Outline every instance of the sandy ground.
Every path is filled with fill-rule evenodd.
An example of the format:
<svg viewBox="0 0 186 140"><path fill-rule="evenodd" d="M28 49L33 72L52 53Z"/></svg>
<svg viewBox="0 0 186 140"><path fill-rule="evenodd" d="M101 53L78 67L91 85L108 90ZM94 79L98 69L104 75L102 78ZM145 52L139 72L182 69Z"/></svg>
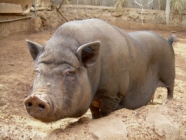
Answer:
<svg viewBox="0 0 186 140"><path fill-rule="evenodd" d="M88 119L91 115L89 111L82 117L86 117L84 121L75 122L79 119L65 119L58 121L54 123L50 123L46 124L33 119L27 113L24 107L23 102L29 91L33 81L35 75L34 71L34 64L30 55L27 49L25 39L27 39L43 44L51 37L54 32L53 30L49 31L44 31L40 33L34 34L21 34L8 37L4 39L0 40L0 140L3 139L23 140L38 139L44 138L48 135L54 133L56 134L57 130L60 130L60 132L68 130L73 127L73 124L77 125L87 123L91 123L95 120ZM173 121L178 122L178 123L180 130L179 134L181 139L186 139L186 96L186 91L185 93L186 85L186 33L182 32L178 32L174 34L177 34L178 42L174 46L175 53L176 57L176 75L174 95L174 100L168 103L165 108L172 109L166 113L173 117ZM143 112L143 114L148 113L144 110L152 110L155 108L157 108L163 112L162 110L165 106L161 105L166 101L166 92L164 88L158 88L155 96L154 103L152 104L137 110L137 112ZM76 130L72 129L69 134L61 135L57 138L66 139L85 139L76 131L79 127L78 126ZM109 115L106 119L108 123L109 118L113 122L114 117L120 116L124 113L131 116L136 113L130 113L134 111L123 109ZM166 38L172 33L169 32L155 31ZM98 132L97 134L92 134L92 139L100 139ZM124 121L132 123L130 117ZM132 135L127 135L128 139L133 139ZM78 137L71 138L67 135L73 135ZM137 123L143 123L139 118ZM137 126L135 132L137 137ZM84 135L86 135L86 131L84 131ZM152 139L156 139L156 137L152 137Z"/></svg>

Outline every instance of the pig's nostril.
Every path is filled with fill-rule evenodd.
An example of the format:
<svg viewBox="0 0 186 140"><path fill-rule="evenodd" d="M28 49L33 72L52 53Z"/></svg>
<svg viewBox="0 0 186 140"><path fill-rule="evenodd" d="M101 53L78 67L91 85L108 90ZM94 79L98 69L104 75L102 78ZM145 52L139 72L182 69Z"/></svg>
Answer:
<svg viewBox="0 0 186 140"><path fill-rule="evenodd" d="M45 106L41 104L38 105L38 106L40 110L44 110L45 108Z"/></svg>
<svg viewBox="0 0 186 140"><path fill-rule="evenodd" d="M33 105L32 104L30 101L27 105L28 109L29 108Z"/></svg>

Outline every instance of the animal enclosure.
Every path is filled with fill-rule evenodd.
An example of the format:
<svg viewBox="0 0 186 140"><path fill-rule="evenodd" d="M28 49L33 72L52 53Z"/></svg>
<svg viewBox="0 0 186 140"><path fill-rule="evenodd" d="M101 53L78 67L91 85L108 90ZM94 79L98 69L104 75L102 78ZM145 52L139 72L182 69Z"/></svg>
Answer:
<svg viewBox="0 0 186 140"><path fill-rule="evenodd" d="M107 117L96 120L92 120L90 111L80 118L69 118L50 123L42 123L30 117L26 111L23 102L30 90L36 73L34 71L35 67L32 59L27 49L25 40L28 39L44 45L48 39L52 36L58 26L66 21L61 17L59 13L54 10L44 10L38 11L37 19L27 19L19 21L4 23L0 23L0 76L0 139L5 140L9 139L12 140L16 139L23 140L57 139L90 140L106 139L110 140L117 139L126 139L131 140L136 139L140 140L149 139L175 140L176 139L186 139L186 86L186 32L183 32L185 24L185 16L184 12L181 20L175 26L165 26L165 23L151 23L157 21L156 17L159 17L159 21L164 22L164 16L161 11L151 10L149 11L146 9L145 19L146 23L141 24L141 9L130 9L124 8L120 11L117 11L113 6L117 3L110 0L110 5L104 5L104 7L99 3L99 7L83 5L83 0L78 2L71 0L72 4L74 2L77 4L71 5L63 5L60 11L68 20L78 20L95 17L108 21L128 32L144 29L154 31L167 39L173 32L177 37L178 41L173 46L175 52L176 68L176 74L174 94L174 99L166 104L167 95L165 88L158 88L156 91L154 101L148 105L135 110L122 109L112 113ZM0 20L4 20L8 16L8 19L18 17L17 15L0 15ZM148 17L154 17L154 20L153 20ZM30 24L34 22L34 26ZM38 29L33 32L33 29Z"/></svg>

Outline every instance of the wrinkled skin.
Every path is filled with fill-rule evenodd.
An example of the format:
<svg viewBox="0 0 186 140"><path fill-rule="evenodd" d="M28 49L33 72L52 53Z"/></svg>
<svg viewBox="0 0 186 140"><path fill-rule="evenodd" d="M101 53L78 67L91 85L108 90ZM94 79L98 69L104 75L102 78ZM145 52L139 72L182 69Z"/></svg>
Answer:
<svg viewBox="0 0 186 140"><path fill-rule="evenodd" d="M175 76L175 63L174 52L172 46L174 39L172 36L168 41L153 32L142 31L140 32L125 33L124 31L101 20L95 19L87 19L89 20L75 21L66 23L57 29L52 38L43 46L27 40L28 47L32 57L35 62L38 74L34 82L32 91L28 97L24 101L28 113L35 118L45 122L50 122L69 117L78 117L82 115L90 108L92 113L92 118L99 118L108 114L118 109L123 108L135 109L148 104L152 97L157 87L167 87L168 99L172 99L173 97L174 82Z"/></svg>

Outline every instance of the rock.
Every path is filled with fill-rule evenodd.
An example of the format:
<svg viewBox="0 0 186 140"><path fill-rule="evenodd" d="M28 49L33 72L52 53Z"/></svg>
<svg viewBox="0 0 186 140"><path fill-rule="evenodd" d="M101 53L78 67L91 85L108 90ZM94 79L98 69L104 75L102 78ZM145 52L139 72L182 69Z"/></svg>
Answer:
<svg viewBox="0 0 186 140"><path fill-rule="evenodd" d="M131 140L138 139L136 140L152 139L175 140L181 139L185 139L186 135L184 135L186 127L185 122L186 112L184 116L184 110L180 117L177 116L179 112L176 114L174 108L176 104L179 104L179 100L171 100L167 104L163 105L148 105L135 110L122 109L112 113L108 116L98 119L94 120L88 119L81 119L84 121L78 121L69 125L64 129L56 129L52 130L46 138L51 139L61 139L68 140L69 138L74 139L105 140L119 140L123 139L127 140ZM179 109L183 110L186 109L185 105L181 105Z"/></svg>
<svg viewBox="0 0 186 140"><path fill-rule="evenodd" d="M165 140L174 140L179 139L179 126L176 124L175 124L169 119L164 115L163 116L163 112L167 112L168 108L167 107L164 107L160 108L152 109L152 112L149 112L148 116L147 117L147 121L151 122L154 126L155 133L160 136L165 138Z"/></svg>
<svg viewBox="0 0 186 140"><path fill-rule="evenodd" d="M128 21L128 17L126 16L122 16L121 20L122 19L124 21Z"/></svg>
<svg viewBox="0 0 186 140"><path fill-rule="evenodd" d="M96 13L97 14L93 14L94 19L95 18L98 18L100 14Z"/></svg>
<svg viewBox="0 0 186 140"><path fill-rule="evenodd" d="M103 118L102 118L98 120L94 120L90 123L88 124L89 130L92 133L99 138L103 140L110 140L108 139L120 140L124 138L126 139L124 140L127 140L127 125L120 119L110 119L110 117L105 117Z"/></svg>
<svg viewBox="0 0 186 140"><path fill-rule="evenodd" d="M144 21L148 23L153 23L155 19L155 16L151 14L146 14L148 15L144 15Z"/></svg>
<svg viewBox="0 0 186 140"><path fill-rule="evenodd" d="M60 15L60 14L55 11L39 11L38 13L38 17L39 17L41 18L44 29L49 29L47 28L51 29L55 29L60 25L65 22L63 21L61 16Z"/></svg>
<svg viewBox="0 0 186 140"><path fill-rule="evenodd" d="M121 12L114 12L112 15L112 16L117 17L119 17L123 15L123 13Z"/></svg>
<svg viewBox="0 0 186 140"><path fill-rule="evenodd" d="M31 28L32 32L38 32L42 30L42 22L40 18L38 17L34 17L32 18L31 19Z"/></svg>
<svg viewBox="0 0 186 140"><path fill-rule="evenodd" d="M129 17L134 20L136 20L139 16L139 14L135 11L129 11Z"/></svg>
<svg viewBox="0 0 186 140"><path fill-rule="evenodd" d="M160 12L156 15L155 20L156 18L155 23L165 24L166 22L165 12Z"/></svg>
<svg viewBox="0 0 186 140"><path fill-rule="evenodd" d="M21 14L22 12L22 8L20 4L16 4L6 3L0 3L0 13L5 13L3 14L8 13L15 13L13 14L17 13L15 14Z"/></svg>

